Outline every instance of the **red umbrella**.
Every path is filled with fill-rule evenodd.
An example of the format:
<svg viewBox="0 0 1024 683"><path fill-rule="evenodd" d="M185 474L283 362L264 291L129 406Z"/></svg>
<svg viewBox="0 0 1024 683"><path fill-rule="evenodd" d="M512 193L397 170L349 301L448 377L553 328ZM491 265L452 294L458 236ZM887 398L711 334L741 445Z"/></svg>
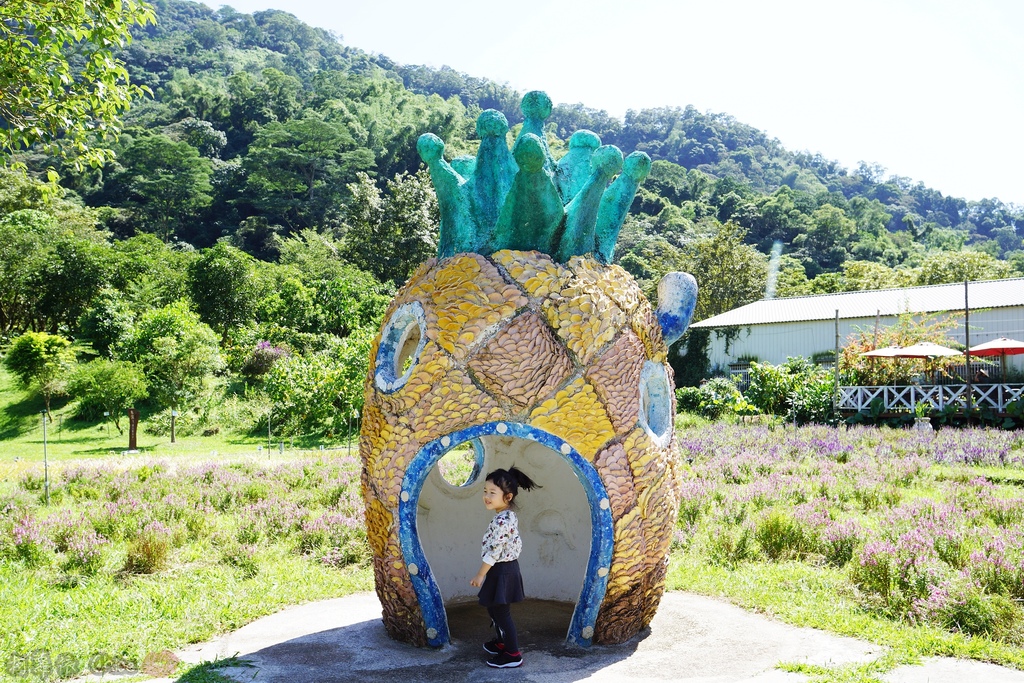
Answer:
<svg viewBox="0 0 1024 683"><path fill-rule="evenodd" d="M1005 359L1007 355L1015 355L1024 354L1024 342L1002 337L976 346L969 349L971 355L983 357L986 356L1000 356L1002 373L1001 377L1005 377Z"/></svg>

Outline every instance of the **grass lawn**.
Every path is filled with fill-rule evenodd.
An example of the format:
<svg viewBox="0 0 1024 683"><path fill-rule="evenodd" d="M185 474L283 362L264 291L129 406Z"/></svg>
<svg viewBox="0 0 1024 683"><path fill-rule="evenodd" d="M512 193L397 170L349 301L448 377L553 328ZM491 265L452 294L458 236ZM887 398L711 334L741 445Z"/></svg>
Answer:
<svg viewBox="0 0 1024 683"><path fill-rule="evenodd" d="M76 419L74 402L55 400L51 406L51 418L46 427L46 459L52 463L72 461L117 459L126 464L136 463L153 458L191 459L227 456L253 456L259 453L266 457L279 457L282 443L285 453L319 447L320 441L314 444L272 434L269 443L267 434L249 434L225 432L204 436L178 434L174 444L168 435L155 435L146 430L146 414L140 423L137 439L139 454L123 455L128 448L127 417L119 421L123 433L119 433L112 422ZM0 366L0 481L9 480L36 463L43 464L44 458L42 400L17 387L11 375ZM356 452L358 439L347 440L322 441L323 445L332 449Z"/></svg>
<svg viewBox="0 0 1024 683"><path fill-rule="evenodd" d="M59 441L49 442L51 505L43 505L41 430L33 430L41 408L0 380L0 676L15 680L68 678L84 671L150 670L162 651L205 640L289 605L372 589L355 451L290 450L255 453L262 440L222 435L185 438L172 446L166 438L140 437L143 454L123 456L124 440L88 423L63 429ZM877 662L828 668L782 663L782 668L811 674L814 681L878 682L880 673L924 656L939 655L972 658L1024 669L1024 435L976 430L921 433L886 429L779 428L716 424L685 418L677 440L691 470L682 496L667 588L719 596L790 623L862 638L890 648ZM461 482L473 467L473 454L464 448L445 460L446 476ZM176 672L187 681L220 681L216 662Z"/></svg>

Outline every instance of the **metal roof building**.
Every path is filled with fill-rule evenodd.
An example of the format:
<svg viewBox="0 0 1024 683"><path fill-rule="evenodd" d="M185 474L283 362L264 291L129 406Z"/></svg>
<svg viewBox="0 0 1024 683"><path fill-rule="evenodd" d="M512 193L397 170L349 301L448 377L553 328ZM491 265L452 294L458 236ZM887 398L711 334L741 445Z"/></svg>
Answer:
<svg viewBox="0 0 1024 683"><path fill-rule="evenodd" d="M840 345L852 332L874 328L877 320L881 326L892 325L897 316L904 313L925 314L947 312L962 319L965 303L965 287L963 283L916 287L760 300L693 324L691 328L712 330L709 352L711 368L722 368L741 359L755 359L776 364L791 356L809 357L835 349L835 318L838 310ZM970 340L971 346L1003 336L1024 340L1024 278L970 282L966 289L970 313ZM962 325L949 334L952 339L964 343L964 329Z"/></svg>

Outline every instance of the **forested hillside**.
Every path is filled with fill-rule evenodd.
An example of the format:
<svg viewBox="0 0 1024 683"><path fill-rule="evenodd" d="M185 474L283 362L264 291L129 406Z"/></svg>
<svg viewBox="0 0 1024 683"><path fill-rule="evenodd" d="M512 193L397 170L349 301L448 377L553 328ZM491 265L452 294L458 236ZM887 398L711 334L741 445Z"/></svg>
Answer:
<svg viewBox="0 0 1024 683"><path fill-rule="evenodd" d="M0 335L9 340L28 331L60 336L92 350L91 371L140 378L155 415L191 405L196 426L212 420L211 382L246 399L249 424L256 427L273 405L285 429L298 433L337 433L359 407L368 341L392 292L417 264L434 252L438 215L435 196L416 152L416 139L427 131L442 137L453 156L476 151L474 120L482 108L498 108L517 124L519 94L500 84L442 69L402 65L348 46L339 38L279 10L245 14L180 0L154 2L157 22L134 29L134 41L120 54L133 81L152 90L124 116L124 132L112 147L117 159L82 171L37 147L15 155L0 175ZM865 164L850 170L817 155L793 152L729 115L697 112L693 107L630 111L622 121L581 105L559 105L548 123L549 145L560 156L573 131L587 127L624 152L645 151L656 161L621 234L616 259L651 291L663 272L678 269L696 273L702 289L697 319L764 297L768 287L776 296L1024 275L1024 208L989 200L968 203ZM104 410L99 398L85 392L96 385L70 372L59 390L78 394L84 414ZM778 274L769 285L769 254L774 247L780 255Z"/></svg>

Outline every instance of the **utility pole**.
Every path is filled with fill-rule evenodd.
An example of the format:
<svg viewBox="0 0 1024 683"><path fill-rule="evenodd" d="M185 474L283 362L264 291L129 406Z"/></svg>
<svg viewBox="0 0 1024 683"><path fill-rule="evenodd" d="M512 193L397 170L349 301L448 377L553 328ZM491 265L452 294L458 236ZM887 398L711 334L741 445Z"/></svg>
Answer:
<svg viewBox="0 0 1024 683"><path fill-rule="evenodd" d="M834 372L833 410L833 418L838 417L839 407L839 361L840 345L839 322L839 309L835 310L835 339Z"/></svg>
<svg viewBox="0 0 1024 683"><path fill-rule="evenodd" d="M966 279L964 283L965 289L964 291L965 299L965 379L966 407L968 415L972 409L972 388L971 379L970 356L969 308L968 289L968 282Z"/></svg>
<svg viewBox="0 0 1024 683"><path fill-rule="evenodd" d="M46 505L49 506L50 502L50 490L48 474L47 436L46 426L47 420L47 414L45 410L41 412L42 420L43 447L44 463L44 492Z"/></svg>

